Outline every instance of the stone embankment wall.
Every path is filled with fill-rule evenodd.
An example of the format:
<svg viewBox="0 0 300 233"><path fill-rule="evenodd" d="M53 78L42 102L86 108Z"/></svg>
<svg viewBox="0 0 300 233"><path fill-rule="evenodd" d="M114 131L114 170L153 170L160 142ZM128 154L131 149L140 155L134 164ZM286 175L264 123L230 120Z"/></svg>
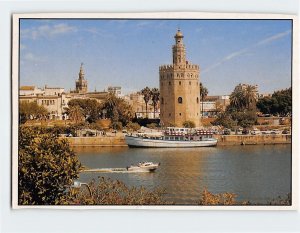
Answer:
<svg viewBox="0 0 300 233"><path fill-rule="evenodd" d="M125 142L125 140L124 136L104 136L100 137L72 137L66 138L69 142L71 146L104 146L102 147L109 146L127 146Z"/></svg>
<svg viewBox="0 0 300 233"><path fill-rule="evenodd" d="M218 140L218 146L242 145L254 145L275 144L286 144L291 143L291 135L214 135ZM71 146L104 146L102 147L109 146L127 146L125 142L124 135L118 135L114 136L90 137L71 137L67 138Z"/></svg>
<svg viewBox="0 0 300 233"><path fill-rule="evenodd" d="M286 144L291 143L291 135L217 135L215 136L218 140L218 146L237 145L257 145L276 144Z"/></svg>

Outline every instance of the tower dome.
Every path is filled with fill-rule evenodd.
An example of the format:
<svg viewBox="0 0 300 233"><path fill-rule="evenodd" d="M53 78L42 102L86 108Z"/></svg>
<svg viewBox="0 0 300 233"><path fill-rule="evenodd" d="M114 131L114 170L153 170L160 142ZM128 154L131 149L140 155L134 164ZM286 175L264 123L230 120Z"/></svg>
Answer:
<svg viewBox="0 0 300 233"><path fill-rule="evenodd" d="M178 30L174 37L177 38L183 38L184 37L181 31L180 30L179 28Z"/></svg>

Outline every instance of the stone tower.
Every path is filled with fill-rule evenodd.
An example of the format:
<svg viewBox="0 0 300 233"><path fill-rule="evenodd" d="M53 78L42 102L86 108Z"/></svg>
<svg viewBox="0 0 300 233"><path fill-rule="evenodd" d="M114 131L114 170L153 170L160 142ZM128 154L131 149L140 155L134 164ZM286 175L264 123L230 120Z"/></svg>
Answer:
<svg viewBox="0 0 300 233"><path fill-rule="evenodd" d="M87 93L87 80L85 80L84 75L85 75L83 69L83 63L81 63L79 74L78 76L79 76L78 80L76 82L76 92L79 93Z"/></svg>
<svg viewBox="0 0 300 233"><path fill-rule="evenodd" d="M175 36L175 44L172 48L173 54L173 64L169 65L163 65L159 67L160 91L160 114L161 124L164 126L173 126L182 127L182 123L186 121L193 121L197 127L200 126L200 99L199 76L199 66L192 64L186 60L186 55L185 46L183 42L184 37L179 28Z"/></svg>

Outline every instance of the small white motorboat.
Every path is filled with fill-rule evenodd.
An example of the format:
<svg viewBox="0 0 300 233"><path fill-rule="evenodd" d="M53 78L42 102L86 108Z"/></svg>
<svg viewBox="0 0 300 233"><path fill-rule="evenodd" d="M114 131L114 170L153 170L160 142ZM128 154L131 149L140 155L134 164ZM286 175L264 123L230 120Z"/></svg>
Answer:
<svg viewBox="0 0 300 233"><path fill-rule="evenodd" d="M145 162L141 162L136 165L132 165L128 167L127 166L127 171L142 172L152 172L156 170L160 164L161 163Z"/></svg>

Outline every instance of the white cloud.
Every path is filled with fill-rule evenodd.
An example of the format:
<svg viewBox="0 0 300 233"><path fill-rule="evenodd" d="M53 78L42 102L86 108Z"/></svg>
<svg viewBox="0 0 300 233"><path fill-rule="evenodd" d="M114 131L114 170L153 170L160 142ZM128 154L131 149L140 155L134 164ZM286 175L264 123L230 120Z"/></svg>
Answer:
<svg viewBox="0 0 300 233"><path fill-rule="evenodd" d="M231 53L221 59L217 62L206 68L207 69L202 70L202 73L205 73L210 71L226 62L235 58L244 55L249 54L249 51L263 45L266 45L272 43L272 42L277 40L290 34L291 32L291 30L287 30L289 31L282 32L266 38L254 44L242 49Z"/></svg>
<svg viewBox="0 0 300 233"><path fill-rule="evenodd" d="M38 62L42 62L46 60L45 59L41 57L39 57L36 55L30 52L28 52L23 55L25 56L21 56L21 61L24 62L36 62L34 63Z"/></svg>
<svg viewBox="0 0 300 233"><path fill-rule="evenodd" d="M59 23L61 24L52 24L54 25L49 24L45 24L37 27L33 27L29 29L25 29L21 30L21 38L27 38L35 40L39 38L45 38L54 37L60 35L69 34L67 33L77 32L78 30L75 26L71 26L67 24L63 23Z"/></svg>
<svg viewBox="0 0 300 233"><path fill-rule="evenodd" d="M291 33L291 30L287 30L287 31L276 34L263 40L260 41L255 45L258 46L271 43L272 42L288 35Z"/></svg>

